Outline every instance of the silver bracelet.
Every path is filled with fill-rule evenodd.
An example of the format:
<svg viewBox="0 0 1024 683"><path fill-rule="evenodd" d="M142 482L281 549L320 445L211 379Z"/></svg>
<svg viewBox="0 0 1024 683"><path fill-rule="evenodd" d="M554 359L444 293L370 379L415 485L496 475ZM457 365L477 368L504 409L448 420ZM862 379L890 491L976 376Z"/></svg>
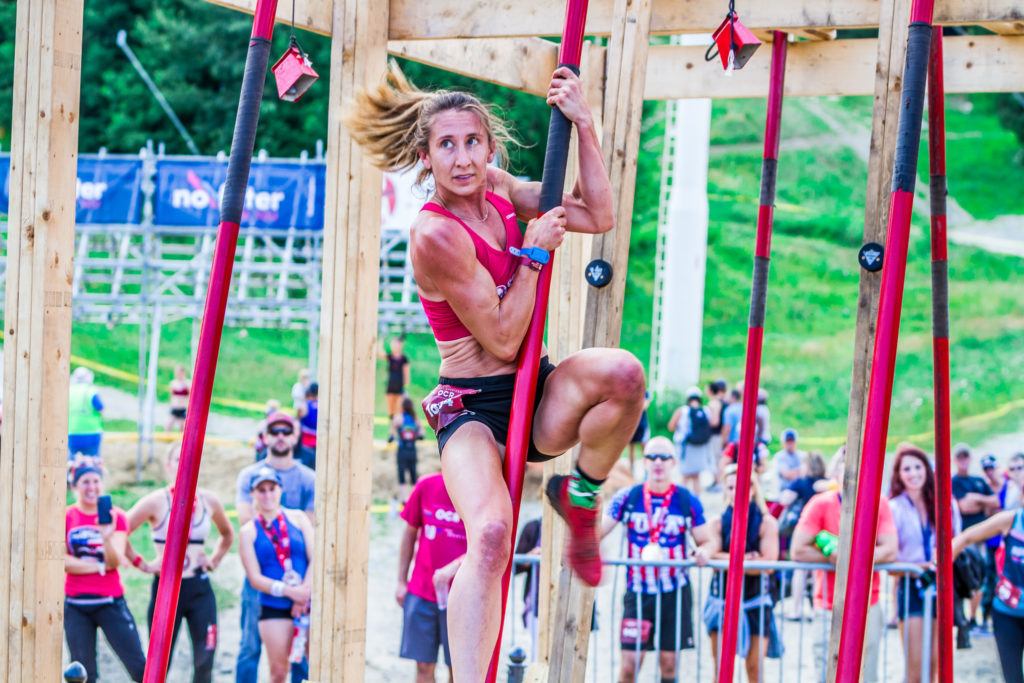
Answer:
<svg viewBox="0 0 1024 683"><path fill-rule="evenodd" d="M283 582L278 580L279 581L273 581L270 588L270 594L274 597L282 597L284 592L285 587Z"/></svg>

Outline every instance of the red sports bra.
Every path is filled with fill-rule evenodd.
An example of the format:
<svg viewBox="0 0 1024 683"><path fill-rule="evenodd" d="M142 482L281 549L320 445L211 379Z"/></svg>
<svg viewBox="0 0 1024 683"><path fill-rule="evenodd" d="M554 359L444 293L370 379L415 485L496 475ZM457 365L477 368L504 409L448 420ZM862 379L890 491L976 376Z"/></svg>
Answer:
<svg viewBox="0 0 1024 683"><path fill-rule="evenodd" d="M477 260L489 271L496 286L498 297L502 298L511 284L519 267L519 258L509 252L509 247L521 248L523 237L519 229L514 207L509 201L498 195L487 191L486 200L501 214L506 230L505 250L500 250L492 247L462 220L443 207L433 202L426 203L421 210L434 212L455 219L467 231L475 246ZM449 341L471 336L471 332L465 327L446 300L432 301L420 296L420 300L435 337L439 341Z"/></svg>

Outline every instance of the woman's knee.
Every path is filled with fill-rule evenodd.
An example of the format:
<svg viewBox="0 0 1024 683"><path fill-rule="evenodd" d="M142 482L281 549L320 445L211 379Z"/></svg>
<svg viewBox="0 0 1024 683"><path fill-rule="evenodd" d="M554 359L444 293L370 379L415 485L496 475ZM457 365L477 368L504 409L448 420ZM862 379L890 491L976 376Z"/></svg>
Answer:
<svg viewBox="0 0 1024 683"><path fill-rule="evenodd" d="M502 515L494 515L485 518L474 524L472 529L468 530L467 537L470 552L475 552L478 557L479 566L489 573L502 574L507 566L511 550L511 520Z"/></svg>
<svg viewBox="0 0 1024 683"><path fill-rule="evenodd" d="M642 406L646 388L645 372L642 365L636 357L627 351L619 349L607 349L608 356L604 374L603 383L616 399Z"/></svg>

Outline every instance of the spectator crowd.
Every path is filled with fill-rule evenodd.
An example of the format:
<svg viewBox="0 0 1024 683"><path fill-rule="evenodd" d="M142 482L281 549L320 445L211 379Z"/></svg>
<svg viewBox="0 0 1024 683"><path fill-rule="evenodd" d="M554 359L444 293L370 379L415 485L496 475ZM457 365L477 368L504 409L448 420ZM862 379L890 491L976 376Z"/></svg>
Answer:
<svg viewBox="0 0 1024 683"><path fill-rule="evenodd" d="M645 412L618 474L623 486L606 498L601 532L624 531L623 558L640 563L627 566L618 632L621 646L619 681L632 682L647 652L655 653L662 682L678 680L677 653L693 647L698 626L707 634L713 655L718 656L728 573L719 570L699 596L689 569L664 563L688 559L698 567L729 557L742 417L742 389L719 380L702 389L691 387L665 425L655 424ZM199 488L193 507L172 642L184 624L191 640L194 682L211 681L218 640L217 602L209 580L236 541L245 577L241 595L241 639L234 673L237 683L256 682L261 653L266 654L273 683L306 680L312 588L316 452L317 384L304 370L291 390L292 415L270 401L258 433L253 463L240 471L236 483L237 534L215 492ZM166 485L147 494L126 511L112 505L104 490L101 454L103 405L88 371L80 367L72 377L68 481L74 500L66 513L65 620L69 653L97 681L96 634L101 630L132 680L141 681L146 662L135 620L125 600L120 571L138 571L153 575L146 625L152 629L180 448L175 443L165 456ZM395 594L403 625L396 637L400 657L414 661L416 682L435 681L437 663L443 656L451 678L446 613L449 588L466 555L466 531L439 474L417 477L417 441L424 437L418 409L407 394L409 362L398 339L379 355L386 362L389 441L395 443L397 500L402 525ZM974 639L994 637L1006 681L1020 681L1024 636L1024 511L1024 453L1001 463L991 454L977 460L966 443L952 449L955 473L952 479L956 599L957 648L970 648ZM905 650L906 681L922 681L924 668L937 673L937 644L924 647L925 617L935 618L936 481L932 457L913 444L899 444L878 513L874 562L913 564L921 569L884 585L876 570L870 591L863 679L877 680L883 630L898 627ZM797 429L783 428L773 453L769 395L761 389L756 405L753 466L744 553L747 560L833 564L837 563L845 451L841 446L831 458L801 448ZM819 681L823 679L835 589L834 571L748 571L743 578L738 652L749 680L759 680L765 658L782 656L779 620L812 621ZM172 384L171 424L182 421L191 384L179 366ZM535 520L526 525L516 548L523 553L539 553L541 526ZM148 524L155 552L148 558L132 547L131 536ZM525 585L524 622L537 619L536 576ZM883 620L882 600L890 604L891 622ZM671 437L650 435L662 427ZM643 457L634 463L634 447Z"/></svg>

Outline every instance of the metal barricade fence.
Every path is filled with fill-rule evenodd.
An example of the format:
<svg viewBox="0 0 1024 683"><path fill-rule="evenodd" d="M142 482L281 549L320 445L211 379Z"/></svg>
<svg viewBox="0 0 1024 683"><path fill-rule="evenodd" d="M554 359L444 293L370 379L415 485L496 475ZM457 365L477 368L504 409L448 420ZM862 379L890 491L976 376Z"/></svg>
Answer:
<svg viewBox="0 0 1024 683"><path fill-rule="evenodd" d="M653 644L660 642L663 627L675 626L674 656L677 681L713 681L719 664L711 655L711 638L702 616L708 608L714 617L714 603L709 609L710 587L716 573L722 586L728 561L712 561L703 567L696 567L693 560L648 562L615 559L604 562L614 575L596 590L594 630L591 636L587 681L594 683L613 683L631 678L622 669L622 620L626 600L634 601L637 622L648 621ZM776 601L753 600L746 611L755 612L754 625L774 624L774 651L766 653L767 643L757 649L756 668L759 680L748 683L825 681L831 612L812 605L807 579L816 573L834 571L834 565L781 561L746 561L745 570L758 573L762 587L767 586L772 575L777 577ZM935 586L925 588L922 600L911 605L912 596L918 593L917 580L925 573L919 565L894 563L876 566L880 575L878 607L869 612L868 637L865 672L873 666L877 677L864 676L867 681L903 680L906 676L910 629L904 629L902 638L886 627L890 615L922 612L921 681L930 681ZM527 663L537 660L537 592L540 558L536 555L515 555L517 578L509 594L503 650L506 654L520 646L527 655ZM659 594L655 599L654 615L646 614L639 594L629 591L625 576L627 567L679 568L686 570L692 602L688 615L683 609L684 591L674 591L672 604L664 604ZM634 681L662 681L659 656L644 658L641 670L641 637L631 645L635 662ZM737 666L736 680L749 681L745 666ZM796 615L784 613L787 597L795 602ZM683 632L692 633L692 648L683 649ZM896 603L896 593L904 603L902 611Z"/></svg>

